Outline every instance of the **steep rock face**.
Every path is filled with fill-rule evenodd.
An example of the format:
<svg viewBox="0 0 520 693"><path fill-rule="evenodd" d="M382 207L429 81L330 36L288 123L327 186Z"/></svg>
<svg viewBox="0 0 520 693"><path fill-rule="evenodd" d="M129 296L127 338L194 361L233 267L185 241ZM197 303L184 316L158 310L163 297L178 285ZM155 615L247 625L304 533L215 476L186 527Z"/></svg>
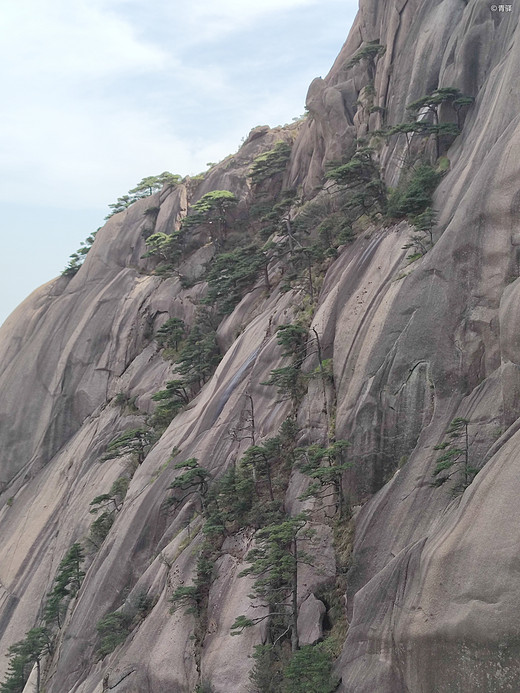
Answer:
<svg viewBox="0 0 520 693"><path fill-rule="evenodd" d="M140 424L142 415L117 408L112 400L119 391L136 398L141 412L152 411L151 397L172 375L150 336L167 317L178 316L190 323L204 287L182 288L179 279L150 276L142 235L148 206L160 206L155 230L174 231L189 205L210 189L232 189L246 210L250 193L247 171L253 158L279 140L297 137L285 176L286 188L298 187L307 199L322 184L325 163L351 156L357 138L381 126L381 111L367 113L362 96L371 79L387 125L403 121L407 103L440 86L454 86L477 99L465 118L463 131L448 151L451 166L434 196L439 215L436 244L419 262L407 266L403 247L411 233L407 223L371 229L343 248L325 276L312 325L320 336L325 358L333 358L337 437L349 439L353 468L346 473L345 488L357 508L354 556L347 576L349 631L336 668L345 693L457 692L519 690L518 643L518 486L516 464L519 436L520 350L517 327L519 292L519 93L515 82L520 67L519 8L502 14L475 0L364 0L347 42L326 79L313 81L308 94L309 119L299 131L255 129L239 153L213 168L194 192L182 185L135 204L104 226L77 277L53 281L28 298L0 330L3 506L0 511L0 648L4 651L35 623L59 562L70 544L88 533L90 499L108 489L124 468L124 461L98 462L107 443L119 432ZM274 330L294 317L298 292L281 292L271 267L272 291L259 283L220 325L217 334L226 353L210 383L170 425L134 475L126 500L108 537L89 564L85 581L67 616L64 633L47 674L48 692L192 690L208 683L216 693L246 691L252 648L266 638L261 625L234 639L228 633L236 614L257 615L248 598L252 582L239 576L254 537L246 532L224 542L208 598L207 626L200 649L194 643L195 618L181 609L169 614L171 592L193 579L201 523L188 504L177 516L160 509L174 476L171 449L180 447L183 458L198 457L215 477L238 460L248 443L228 434L244 425L244 394L254 400L258 440L274 434L290 409L262 384L282 361ZM437 446L455 415L471 421L472 454L481 471L460 499L431 486ZM318 638L322 610L315 592L335 579L336 567L329 524L315 517L317 565L302 572L298 597L304 643ZM155 598L149 614L114 652L97 663L97 621L145 592ZM312 382L297 415L303 441L322 440L327 429L322 392ZM388 185L398 181L405 143L394 137L379 152ZM349 68L348 59L368 40L387 47L372 70L364 62ZM285 506L297 513L303 479L294 473ZM195 274L212 253L203 248L188 259Z"/></svg>

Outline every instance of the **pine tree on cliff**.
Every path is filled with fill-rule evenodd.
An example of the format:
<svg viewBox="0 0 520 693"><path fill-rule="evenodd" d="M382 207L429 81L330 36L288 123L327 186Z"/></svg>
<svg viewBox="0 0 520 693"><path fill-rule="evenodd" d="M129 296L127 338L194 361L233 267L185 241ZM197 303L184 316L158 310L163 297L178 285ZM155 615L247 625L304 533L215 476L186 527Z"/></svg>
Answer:
<svg viewBox="0 0 520 693"><path fill-rule="evenodd" d="M61 618L65 611L68 600L74 597L79 590L85 574L81 567L84 560L84 552L82 546L78 543L74 543L70 548L60 563L54 582L53 588L48 596L44 611L44 620L48 626L55 622L60 629L61 627Z"/></svg>
<svg viewBox="0 0 520 693"><path fill-rule="evenodd" d="M227 233L229 212L237 205L238 200L234 194L227 190L214 190L207 193L191 207L190 214L183 221L182 227L185 229L192 228L203 225L210 227L212 239L218 242L225 240Z"/></svg>
<svg viewBox="0 0 520 693"><path fill-rule="evenodd" d="M452 421L446 432L447 438L444 442L434 447L435 450L442 450L443 454L437 459L437 463L433 473L435 477L434 486L440 486L447 482L455 476L459 476L460 480L453 489L454 494L462 493L471 483L479 470L471 461L470 456L469 428L470 422L466 419L458 417Z"/></svg>
<svg viewBox="0 0 520 693"><path fill-rule="evenodd" d="M298 589L298 565L302 563L312 564L312 557L301 549L300 540L312 534L306 528L308 520L304 513L269 525L259 530L256 535L256 547L250 551L247 557L250 567L240 573L239 577L252 575L256 578L253 584L253 595L267 609L267 613L259 617L249 618L243 615L237 617L232 627L231 635L239 635L244 629L269 619L271 644L275 644L290 633L292 652L297 651L299 646L297 623L298 611L297 595Z"/></svg>
<svg viewBox="0 0 520 693"><path fill-rule="evenodd" d="M366 64L370 80L372 81L375 77L376 63L377 59L385 53L387 47L380 45L378 40L369 42L368 42L368 43L357 51L347 64L347 67L352 67L362 62Z"/></svg>
<svg viewBox="0 0 520 693"><path fill-rule="evenodd" d="M52 651L50 635L47 629L42 627L37 627L28 631L24 640L18 641L9 648L7 655L11 658L9 664L5 680L0 685L0 693L22 693L33 666L36 665L36 683L35 692L40 693L41 681L41 660L44 655Z"/></svg>

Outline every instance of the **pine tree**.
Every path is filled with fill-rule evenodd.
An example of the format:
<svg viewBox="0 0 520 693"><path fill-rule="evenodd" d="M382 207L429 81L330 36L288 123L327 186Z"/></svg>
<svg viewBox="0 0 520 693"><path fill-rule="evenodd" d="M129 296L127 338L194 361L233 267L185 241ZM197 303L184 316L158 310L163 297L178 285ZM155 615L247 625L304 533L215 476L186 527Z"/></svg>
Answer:
<svg viewBox="0 0 520 693"><path fill-rule="evenodd" d="M263 444L250 446L243 455L240 465L246 467L250 466L253 472L253 478L255 482L256 493L260 497L259 485L265 480L269 496L271 501L275 500L273 484L273 466L280 456L280 440L276 437L265 440Z"/></svg>
<svg viewBox="0 0 520 693"><path fill-rule="evenodd" d="M164 504L165 507L177 507L185 501L190 496L195 495L199 500L203 511L205 511L206 505L206 498L208 493L210 474L207 469L200 467L196 458L191 458L183 462L176 464L174 468L183 472L168 486L168 490L174 491L173 495L167 498Z"/></svg>
<svg viewBox="0 0 520 693"><path fill-rule="evenodd" d="M385 53L386 48L377 41L371 41L357 51L347 64L347 67L352 67L363 61L366 63L368 70L370 80L373 80L375 76L376 60Z"/></svg>
<svg viewBox="0 0 520 693"><path fill-rule="evenodd" d="M285 170L291 154L291 145L281 140L275 143L274 147L270 150L261 154L254 160L249 172L253 184L258 185L266 180L270 180L278 174L282 174Z"/></svg>
<svg viewBox="0 0 520 693"><path fill-rule="evenodd" d="M460 480L453 489L454 494L462 493L471 483L480 469L472 464L470 457L469 428L470 424L469 420L458 417L453 419L446 431L447 440L433 448L437 450L442 450L443 454L437 459L437 463L432 475L436 477L433 486L440 486L447 482L456 475L460 476Z"/></svg>
<svg viewBox="0 0 520 693"><path fill-rule="evenodd" d="M271 631L275 625L276 632L270 634L274 644L287 634L291 633L291 647L294 652L299 646L297 624L298 608L297 601L298 579L298 565L303 562L312 564L312 558L299 547L300 538L311 535L305 528L307 524L307 515L301 514L294 517L287 517L280 522L271 524L259 530L256 535L257 546L250 551L247 557L250 567L240 573L240 576L252 575L256 577L252 587L255 599L260 600L269 612L265 615L251 619L244 616L238 616L232 627L232 635L240 634L244 629L252 626L266 619L270 621Z"/></svg>
<svg viewBox="0 0 520 693"><path fill-rule="evenodd" d="M83 547L77 541L69 549L60 563L57 573L55 577L53 587L48 596L44 609L44 621L49 626L54 623L61 629L61 619L66 610L68 603L71 598L75 597L81 586L85 573L82 569L81 566L85 559Z"/></svg>
<svg viewBox="0 0 520 693"><path fill-rule="evenodd" d="M294 653L289 663L285 668L282 689L283 693L332 693L337 689L338 681L332 678L332 658L330 653L321 643L316 645L307 645Z"/></svg>
<svg viewBox="0 0 520 693"><path fill-rule="evenodd" d="M138 464L142 464L147 453L152 440L153 430L146 428L135 428L124 432L110 442L107 447L106 451L101 460L105 461L126 455L131 454L135 457Z"/></svg>
<svg viewBox="0 0 520 693"><path fill-rule="evenodd" d="M33 665L36 665L37 670L36 693L40 693L41 679L41 660L44 654L51 652L51 644L50 635L47 629L42 627L37 627L27 631L25 639L13 644L8 650L7 654L10 658L9 666L5 680L0 686L0 693L22 693L24 687Z"/></svg>
<svg viewBox="0 0 520 693"><path fill-rule="evenodd" d="M188 404L190 399L186 384L183 380L178 379L166 382L166 388L152 395L152 400L159 403L154 412L150 420L151 425L155 428L161 429L167 426L180 411Z"/></svg>
<svg viewBox="0 0 520 693"><path fill-rule="evenodd" d="M334 512L341 518L345 509L345 503L342 480L344 472L351 468L352 464L344 460L346 450L349 444L347 440L339 440L326 447L315 444L296 450L296 456L300 458L297 467L313 481L299 499L314 497L321 501L325 510L330 507L334 507ZM332 503L328 502L332 498Z"/></svg>
<svg viewBox="0 0 520 693"><path fill-rule="evenodd" d="M180 353L177 363L177 372L182 375L185 383L199 388L206 383L220 361L221 357L217 341L215 332L207 327L201 320L194 325L186 340L185 344Z"/></svg>
<svg viewBox="0 0 520 693"><path fill-rule="evenodd" d="M201 226L208 226L211 230L211 237L218 242L225 240L227 232L230 211L237 205L238 200L234 194L227 190L215 190L207 193L200 198L191 208L189 215L183 219L182 227L184 230Z"/></svg>
<svg viewBox="0 0 520 693"><path fill-rule="evenodd" d="M180 344L185 337L187 331L186 326L183 320L177 317L173 317L166 321L158 330L155 338L158 345L162 348L167 348L177 350Z"/></svg>
<svg viewBox="0 0 520 693"><path fill-rule="evenodd" d="M127 476L122 476L114 481L108 493L97 496L90 502L91 513L97 513L101 510L106 511L112 511L119 512L127 492L130 480Z"/></svg>

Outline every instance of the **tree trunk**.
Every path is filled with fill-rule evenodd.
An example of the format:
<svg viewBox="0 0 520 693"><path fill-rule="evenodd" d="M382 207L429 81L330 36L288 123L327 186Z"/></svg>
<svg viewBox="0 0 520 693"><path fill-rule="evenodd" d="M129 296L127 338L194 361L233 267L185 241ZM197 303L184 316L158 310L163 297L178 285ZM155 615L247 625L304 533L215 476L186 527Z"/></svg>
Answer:
<svg viewBox="0 0 520 693"><path fill-rule="evenodd" d="M308 265L309 287L309 292L311 303L314 303L314 290L312 272L312 260L310 254L308 256Z"/></svg>
<svg viewBox="0 0 520 693"><path fill-rule="evenodd" d="M255 421L254 404L252 396L250 394L246 394L246 397L249 399L251 408L251 438L252 444L254 447L255 443Z"/></svg>
<svg viewBox="0 0 520 693"><path fill-rule="evenodd" d="M36 689L36 693L40 693L41 675L40 665L40 661L38 658L36 661L37 674Z"/></svg>
<svg viewBox="0 0 520 693"><path fill-rule="evenodd" d="M464 443L465 447L464 464L464 475L465 483L464 482L465 489L469 484L469 449L468 428L468 424L467 421L464 425Z"/></svg>
<svg viewBox="0 0 520 693"><path fill-rule="evenodd" d="M270 465L268 460L265 460L266 464L266 471L268 483L269 492L271 501L274 501L274 495L272 485L271 472Z"/></svg>
<svg viewBox="0 0 520 693"><path fill-rule="evenodd" d="M285 221L289 242L289 250L291 255L293 254L294 248L292 229L289 217L285 217L284 221Z"/></svg>
<svg viewBox="0 0 520 693"><path fill-rule="evenodd" d="M268 270L268 261L266 260L263 267L264 271L264 279L266 287L269 290L271 288L270 286Z"/></svg>
<svg viewBox="0 0 520 693"><path fill-rule="evenodd" d="M325 374L323 366L323 362L321 344L317 330L313 326L312 330L316 338L317 352L319 363L320 374L322 382L322 386L324 403L324 410L327 421L327 448L330 444L332 422L329 410L326 386L325 381Z"/></svg>
<svg viewBox="0 0 520 693"><path fill-rule="evenodd" d="M299 642L297 625L298 613L297 593L298 581L297 571L298 561L297 539L296 536L293 540L294 564L292 594L292 610L291 640L291 648L293 653L299 649Z"/></svg>

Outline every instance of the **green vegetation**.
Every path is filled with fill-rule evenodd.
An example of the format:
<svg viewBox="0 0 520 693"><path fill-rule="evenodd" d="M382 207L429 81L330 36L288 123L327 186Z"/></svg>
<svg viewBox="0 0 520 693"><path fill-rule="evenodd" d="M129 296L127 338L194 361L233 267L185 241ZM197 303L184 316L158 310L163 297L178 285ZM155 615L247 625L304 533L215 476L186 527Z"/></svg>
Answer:
<svg viewBox="0 0 520 693"><path fill-rule="evenodd" d="M332 677L332 656L330 650L321 642L316 645L307 645L295 652L285 669L282 689L283 693L333 693L338 687L338 680Z"/></svg>
<svg viewBox="0 0 520 693"><path fill-rule="evenodd" d="M289 520L281 510L292 464L295 431L294 423L289 420L281 428L278 436L264 441L262 445L250 447L238 464L227 470L219 480L210 485L210 473L193 458L175 466L182 473L174 479L169 488L174 493L165 500L165 506L177 508L188 499L195 498L204 520L202 534L204 538L200 551L193 583L189 585L182 585L173 592L172 599L172 611L183 606L196 617L195 639L200 644L204 635L207 601L214 571L214 564L220 553L220 549L225 537L245 527L259 528Z"/></svg>
<svg viewBox="0 0 520 693"><path fill-rule="evenodd" d="M29 630L24 639L13 644L8 650L7 655L10 659L4 681L0 685L0 693L22 693L30 673L35 665L37 673L35 691L40 693L41 687L41 662L43 657L53 654L56 629L62 628L62 620L71 599L75 597L80 588L85 574L81 567L84 560L83 549L79 543L74 543L67 552L60 563L51 591L48 595L43 611L43 616L41 624Z"/></svg>
<svg viewBox="0 0 520 693"><path fill-rule="evenodd" d="M161 345L170 346L169 354L176 356L174 365L176 378L166 383L166 387L153 395L152 399L159 404L148 422L157 433L164 430L172 420L189 402L198 392L211 376L221 359L220 351L216 338L211 312L205 308L200 308L195 315L195 323L189 331L182 321L175 318L170 320L159 330L156 338Z"/></svg>
<svg viewBox="0 0 520 693"><path fill-rule="evenodd" d="M444 452L438 459L433 474L435 478L433 486L440 486L449 481L454 477L458 477L458 481L452 490L455 495L462 493L471 483L479 470L470 459L469 427L471 423L466 419L458 417L454 419L446 431L447 440L433 448Z"/></svg>
<svg viewBox="0 0 520 693"><path fill-rule="evenodd" d="M164 390L159 391L152 396L152 400L159 403L151 419L151 423L158 429L166 427L181 410L189 403L190 397L183 380L177 379L176 380L168 381Z"/></svg>
<svg viewBox="0 0 520 693"><path fill-rule="evenodd" d="M172 493L165 501L165 506L177 508L194 498L204 521L202 529L203 542L200 550L192 583L178 586L171 596L172 610L184 608L196 618L194 637L197 654L203 641L207 624L207 604L214 573L214 566L225 538L246 527L256 528L255 546L246 557L250 565L240 574L254 576L252 597L260 610L257 616L237 615L231 632L235 635L263 621L267 622L267 644L255 648L252 682L255 690L267 693L289 693L298 689L296 670L302 669L302 691L333 691L335 686L331 673L333 650L329 645L306 646L300 656L297 622L298 565L313 561L302 545L313 540L308 515L288 516L282 508L291 471L296 466L309 475L313 481L307 497L317 497L323 505L333 509L331 518L340 518L346 507L341 488L341 475L348 466L343 458L347 442L338 441L323 448L317 445L296 449L295 443L298 431L295 420L290 418L283 424L277 436L256 442L254 410L251 402L245 425L236 434L239 438L252 440L241 459L224 473L220 479L210 483L210 472L193 457L175 466L180 473L168 487ZM308 331L300 324L286 324L278 329L277 340L284 357L291 359L295 367L300 368L308 353ZM320 367L316 370L321 379L331 378L327 360L322 359L321 346L316 338Z"/></svg>
<svg viewBox="0 0 520 693"><path fill-rule="evenodd" d="M406 258L410 260L423 256L434 245L433 236L433 231L436 221L436 215L434 211L431 207L427 207L425 211L413 218L413 223L415 227L415 232L411 235L410 240L403 248L406 249L412 249L412 253Z"/></svg>
<svg viewBox="0 0 520 693"><path fill-rule="evenodd" d="M124 642L132 630L140 624L149 613L157 601L144 590L140 592L120 609L107 614L97 623L96 627L100 640L98 655L100 659L114 651L118 646Z"/></svg>
<svg viewBox="0 0 520 693"><path fill-rule="evenodd" d="M210 474L205 468L200 467L196 458L191 458L183 462L177 463L173 469L182 470L182 474L175 478L173 482L168 486L168 490L174 491L173 495L167 498L164 503L164 507L168 508L172 507L176 508L191 496L196 496L204 513L206 506L206 499L208 492L208 483L210 478Z"/></svg>
<svg viewBox="0 0 520 693"><path fill-rule="evenodd" d="M207 381L222 358L216 338L216 334L208 314L201 311L198 320L192 328L179 355L176 365L177 372L183 377L183 381L186 385L199 390Z"/></svg>
<svg viewBox="0 0 520 693"><path fill-rule="evenodd" d="M270 644L255 646L253 656L254 664L250 674L250 679L255 693L280 693L283 680L283 670L290 658L290 653Z"/></svg>
<svg viewBox="0 0 520 693"><path fill-rule="evenodd" d="M250 169L249 173L253 184L258 185L266 180L270 180L275 176L284 172L290 157L291 151L291 145L283 141L277 141L272 149L256 157Z"/></svg>
<svg viewBox="0 0 520 693"><path fill-rule="evenodd" d="M148 452L153 439L153 431L149 428L135 428L124 432L110 442L107 447L106 451L102 458L102 461L118 458L127 455L132 455L138 465L142 464Z"/></svg>
<svg viewBox="0 0 520 693"><path fill-rule="evenodd" d="M264 253L253 244L249 245L218 255L210 266L206 276L208 283L208 293L203 303L217 306L219 313L223 315L231 313L242 297L253 285L257 278L260 268L267 267L268 260ZM269 284L267 279L267 289Z"/></svg>
<svg viewBox="0 0 520 693"><path fill-rule="evenodd" d="M271 370L270 376L268 380L261 383L263 385L276 387L278 397L277 402L282 402L290 399L295 409L306 391L304 380L299 366L294 364Z"/></svg>
<svg viewBox="0 0 520 693"><path fill-rule="evenodd" d="M368 147L359 148L348 162L334 168L330 168L325 177L333 180L340 185L347 185L353 188L366 188L368 184L375 192L377 199L385 194L379 174L379 168L373 158L375 153L373 149Z"/></svg>
<svg viewBox="0 0 520 693"><path fill-rule="evenodd" d="M283 357L292 357L297 364L301 364L305 355L307 336L307 330L302 325L289 323L291 324L280 325L277 329L277 344L286 350L282 354Z"/></svg>
<svg viewBox="0 0 520 693"><path fill-rule="evenodd" d="M339 440L326 447L315 444L296 450L296 456L299 461L297 465L301 472L310 477L312 482L306 490L299 498L303 500L312 497L319 500L325 512L332 507L333 511L332 517L336 516L340 519L345 515L345 501L342 486L342 479L344 472L352 467L352 463L344 461L345 452L349 444L346 440Z"/></svg>
<svg viewBox="0 0 520 693"><path fill-rule="evenodd" d="M109 512L103 511L91 525L89 529L88 540L95 550L99 549L101 545L107 536L115 520L115 512Z"/></svg>
<svg viewBox="0 0 520 693"><path fill-rule="evenodd" d="M420 258L433 246L433 231L436 221L436 215L433 209L433 194L442 177L442 172L425 163L420 163L405 173L396 189L392 190L388 198L387 219L401 219L406 218L415 228L408 243L402 247L412 251L406 258L411 262Z"/></svg>
<svg viewBox="0 0 520 693"><path fill-rule="evenodd" d="M98 549L108 534L115 520L116 514L121 510L128 488L130 481L129 476L122 476L115 480L110 489L107 493L96 496L90 503L90 513L95 514L100 513L96 520L90 526L88 538L93 546Z"/></svg>
<svg viewBox="0 0 520 693"><path fill-rule="evenodd" d="M27 679L34 665L37 667L36 693L40 693L41 687L41 660L44 655L50 653L52 649L49 632L45 628L37 627L28 631L24 639L16 643L10 647L7 654L10 658L7 674L5 680L0 686L0 693L22 693Z"/></svg>
<svg viewBox="0 0 520 693"><path fill-rule="evenodd" d="M104 219L108 219L113 215L123 211L136 201L161 190L164 185L175 186L181 181L181 176L166 171L156 176L148 176L142 179L133 189L129 190L128 194L119 197L115 203L108 205L111 211ZM149 213L148 209L145 213Z"/></svg>
<svg viewBox="0 0 520 693"><path fill-rule="evenodd" d="M375 64L376 59L384 54L386 50L385 46L379 44L379 40L368 42L361 48L354 55L347 64L347 67L352 67L364 61L373 67Z"/></svg>
<svg viewBox="0 0 520 693"><path fill-rule="evenodd" d="M172 613L181 606L187 607L186 613L195 615L198 619L202 618L205 611L209 591L213 577L214 568L214 564L211 559L212 551L210 544L206 542L202 548L201 552L197 561L196 573L193 585L189 586L182 585L174 591L170 600L172 604L171 611Z"/></svg>
<svg viewBox="0 0 520 693"><path fill-rule="evenodd" d="M337 688L339 682L332 676L332 665L333 655L325 642L314 645L306 645L296 652L292 654L270 644L256 646L253 656L254 664L250 677L255 693L333 693Z"/></svg>
<svg viewBox="0 0 520 693"><path fill-rule="evenodd" d="M90 502L91 513L97 513L100 511L106 511L108 510L117 512L121 509L123 501L126 495L130 481L129 477L122 476L114 481L108 493L97 496Z"/></svg>
<svg viewBox="0 0 520 693"><path fill-rule="evenodd" d="M278 401L290 400L295 408L306 391L306 383L301 368L306 355L306 342L307 330L299 325L288 324L280 326L277 331L277 343L285 349L282 356L291 358L291 364L272 370L269 379L260 384L277 387Z"/></svg>
<svg viewBox="0 0 520 693"><path fill-rule="evenodd" d="M119 407L123 410L125 410L130 413L138 413L138 409L136 403L137 396L131 396L124 392L118 392L115 397L113 401L114 405Z"/></svg>
<svg viewBox="0 0 520 693"><path fill-rule="evenodd" d="M306 528L308 520L307 515L301 514L294 517L286 517L281 521L262 528L256 534L256 547L249 552L247 559L250 565L240 576L252 575L256 577L252 587L255 600L259 600L268 612L257 617L249 618L242 615L237 617L232 627L231 635L240 634L246 628L268 619L271 635L275 642L290 632L292 652L297 652L298 646L297 615L298 563L312 563L312 557L300 548L301 538L309 538L311 532Z"/></svg>
<svg viewBox="0 0 520 693"><path fill-rule="evenodd" d="M408 218L413 221L432 206L432 200L433 194L443 175L435 170L430 164L420 163L405 174L398 187L391 192L388 198L387 211L387 217L393 219Z"/></svg>
<svg viewBox="0 0 520 693"><path fill-rule="evenodd" d="M111 612L98 622L96 627L101 640L98 652L101 659L115 650L117 646L123 643L130 633L130 625L132 618L123 612Z"/></svg>
<svg viewBox="0 0 520 693"><path fill-rule="evenodd" d="M141 258L153 258L157 263L154 272L160 276L169 276L176 271L176 267L184 254L186 243L186 235L182 228L170 234L161 232L153 233L145 238L147 251Z"/></svg>
<svg viewBox="0 0 520 693"><path fill-rule="evenodd" d="M191 207L189 215L183 221L182 226L183 230L191 229L201 226L205 226L209 229L211 239L218 243L222 243L226 238L229 225L229 218L231 210L236 207L238 200L234 194L227 190L214 190L205 194Z"/></svg>
<svg viewBox="0 0 520 693"><path fill-rule="evenodd" d="M267 495L270 501L275 505L266 507L277 507L275 500L276 492L275 467L280 465L281 460L285 454L282 448L282 442L279 436L265 439L261 445L252 445L245 451L240 463L240 469L243 474L249 472L254 483L253 493L260 499ZM263 488L265 485L266 493L265 493Z"/></svg>
<svg viewBox="0 0 520 693"><path fill-rule="evenodd" d="M228 232L232 218L232 213L238 202L236 196L228 190L215 190L207 193L191 207L188 215L182 221L180 229L168 234L161 232L153 233L145 237L147 250L142 258L152 258L158 263L153 273L166 277L178 272L177 267L188 251L194 250L205 242L202 238L188 243L189 233L205 229L209 237L214 243L218 251L222 250L227 238Z"/></svg>
<svg viewBox="0 0 520 693"><path fill-rule="evenodd" d="M203 530L204 534L214 537L219 536L224 537L246 527L259 528L280 519L283 495L287 486L292 461L293 441L281 432L278 436L265 440L262 445L250 446L237 465L227 470L220 480L209 489L206 505L206 522Z"/></svg>
<svg viewBox="0 0 520 693"><path fill-rule="evenodd" d="M74 253L70 255L70 259L68 265L62 272L62 276L73 277L78 272L84 261L86 256L92 247L96 237L97 231L95 231L87 237L85 241L80 243L80 248Z"/></svg>
<svg viewBox="0 0 520 693"><path fill-rule="evenodd" d="M187 332L187 328L183 320L176 317L174 317L167 320L158 330L156 334L155 339L159 347L175 351L179 350L179 346L186 336Z"/></svg>
<svg viewBox="0 0 520 693"><path fill-rule="evenodd" d="M450 87L439 88L428 94L408 104L407 109L409 112L416 116L425 109L432 114L434 124L439 124L439 118L438 112L441 105L447 103L452 103L456 100L459 106L468 105L473 102L473 98L464 96L457 88ZM463 100L464 104L459 103Z"/></svg>
<svg viewBox="0 0 520 693"><path fill-rule="evenodd" d="M379 165L375 162L375 150L370 147L361 146L347 163L328 169L327 177L347 189L348 193L342 208L346 215L349 227L363 216L371 217L385 211L386 205L386 190L380 175Z"/></svg>
<svg viewBox="0 0 520 693"><path fill-rule="evenodd" d="M84 552L82 546L78 543L74 543L70 548L60 563L57 574L55 578L53 588L49 594L47 600L44 610L44 620L47 626L54 624L61 628L61 620L66 610L67 605L70 599L74 598L79 590L85 574L81 567L84 560Z"/></svg>
<svg viewBox="0 0 520 693"><path fill-rule="evenodd" d="M441 87L407 105L407 110L415 120L398 124L382 133L386 136L405 133L407 141L407 152L409 152L411 140L410 135L416 134L427 137L434 136L436 144L436 157L439 158L445 145L450 144L452 140L460 134L462 123L462 112L474 102L474 98L464 95L455 87ZM456 113L457 123L448 122L441 123L439 117L439 109L443 104L448 105ZM425 114L431 118L431 122L423 117ZM421 120L416 119L421 116Z"/></svg>

